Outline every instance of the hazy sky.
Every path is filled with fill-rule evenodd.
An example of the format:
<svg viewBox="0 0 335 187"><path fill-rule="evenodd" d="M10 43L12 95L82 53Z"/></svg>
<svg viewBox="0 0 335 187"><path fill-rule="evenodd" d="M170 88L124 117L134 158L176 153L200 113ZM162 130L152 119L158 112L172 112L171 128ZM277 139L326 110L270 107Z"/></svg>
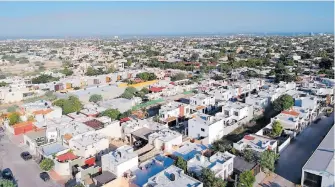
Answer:
<svg viewBox="0 0 335 187"><path fill-rule="evenodd" d="M224 33L281 32L333 32L334 24L334 2L168 2L57 2L0 2L0 37L9 36L78 36L101 35L135 35L170 34Z"/></svg>

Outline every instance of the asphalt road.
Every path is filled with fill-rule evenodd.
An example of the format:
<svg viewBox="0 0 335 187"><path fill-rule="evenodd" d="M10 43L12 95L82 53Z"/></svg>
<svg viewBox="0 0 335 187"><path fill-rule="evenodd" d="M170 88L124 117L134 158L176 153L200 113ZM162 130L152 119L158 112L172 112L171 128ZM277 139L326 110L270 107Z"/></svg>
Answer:
<svg viewBox="0 0 335 187"><path fill-rule="evenodd" d="M304 130L284 149L280 155L280 158L277 165L276 164L275 173L296 184L300 184L302 168L307 161L318 146L321 142L324 137L330 130L334 123L334 113L329 117L322 118L317 124L313 123Z"/></svg>
<svg viewBox="0 0 335 187"><path fill-rule="evenodd" d="M58 185L52 181L45 182L39 178L39 174L41 171L39 167L36 162L32 160L24 161L20 156L20 154L23 150L19 147L10 141L8 137L0 131L0 169L10 168L12 171L18 186L19 187L58 187Z"/></svg>

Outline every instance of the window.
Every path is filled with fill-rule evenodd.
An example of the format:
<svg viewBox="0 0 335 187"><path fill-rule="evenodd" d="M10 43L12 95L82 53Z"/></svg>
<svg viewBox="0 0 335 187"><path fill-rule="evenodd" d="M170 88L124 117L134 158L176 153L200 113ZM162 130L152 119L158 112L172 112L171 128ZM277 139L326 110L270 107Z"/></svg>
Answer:
<svg viewBox="0 0 335 187"><path fill-rule="evenodd" d="M186 114L190 113L189 112L189 108L186 108Z"/></svg>
<svg viewBox="0 0 335 187"><path fill-rule="evenodd" d="M234 112L235 117L236 116L240 116L238 114L238 112Z"/></svg>
<svg viewBox="0 0 335 187"><path fill-rule="evenodd" d="M232 163L230 163L228 167L228 170L231 171L232 169Z"/></svg>
<svg viewBox="0 0 335 187"><path fill-rule="evenodd" d="M204 132L205 132L205 129L201 128L201 131Z"/></svg>
<svg viewBox="0 0 335 187"><path fill-rule="evenodd" d="M225 110L224 113L225 115L229 116L229 111Z"/></svg>

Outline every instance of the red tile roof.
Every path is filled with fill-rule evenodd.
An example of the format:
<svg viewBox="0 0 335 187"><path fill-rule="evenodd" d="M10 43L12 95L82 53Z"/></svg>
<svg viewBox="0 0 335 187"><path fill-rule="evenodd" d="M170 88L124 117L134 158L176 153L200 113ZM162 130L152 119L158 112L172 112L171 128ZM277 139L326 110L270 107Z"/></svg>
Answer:
<svg viewBox="0 0 335 187"><path fill-rule="evenodd" d="M56 157L59 162L64 162L69 160L73 160L77 158L79 158L71 152L66 152L68 153L65 153Z"/></svg>
<svg viewBox="0 0 335 187"><path fill-rule="evenodd" d="M244 138L244 139L249 140L251 141L255 139L256 138L249 135L245 135Z"/></svg>
<svg viewBox="0 0 335 187"><path fill-rule="evenodd" d="M289 115L296 116L296 117L299 116L300 113L293 110L285 110L281 112L281 113Z"/></svg>
<svg viewBox="0 0 335 187"><path fill-rule="evenodd" d="M90 127L95 128L93 129L98 130L104 128L104 127L103 123L95 119L91 120L83 123Z"/></svg>
<svg viewBox="0 0 335 187"><path fill-rule="evenodd" d="M160 92L166 87L151 87L149 90L152 92Z"/></svg>
<svg viewBox="0 0 335 187"><path fill-rule="evenodd" d="M126 118L121 118L120 121L122 123L128 121L130 121L130 118L128 117L124 117Z"/></svg>

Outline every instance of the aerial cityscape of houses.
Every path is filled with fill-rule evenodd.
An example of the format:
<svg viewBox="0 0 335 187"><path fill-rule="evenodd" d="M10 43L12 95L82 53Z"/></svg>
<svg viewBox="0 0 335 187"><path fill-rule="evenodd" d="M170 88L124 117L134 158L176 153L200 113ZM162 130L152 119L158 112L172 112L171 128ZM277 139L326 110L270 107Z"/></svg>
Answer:
<svg viewBox="0 0 335 187"><path fill-rule="evenodd" d="M1 114L0 151L2 177L18 181L18 186L133 187L172 187L273 186L273 182L279 186L334 187L334 53L334 36L329 34L313 34L301 36L254 36L246 35L190 37L167 37L123 39L119 37L107 39L80 39L6 40L0 41L0 105ZM39 183L29 182L37 177L42 179Z"/></svg>

